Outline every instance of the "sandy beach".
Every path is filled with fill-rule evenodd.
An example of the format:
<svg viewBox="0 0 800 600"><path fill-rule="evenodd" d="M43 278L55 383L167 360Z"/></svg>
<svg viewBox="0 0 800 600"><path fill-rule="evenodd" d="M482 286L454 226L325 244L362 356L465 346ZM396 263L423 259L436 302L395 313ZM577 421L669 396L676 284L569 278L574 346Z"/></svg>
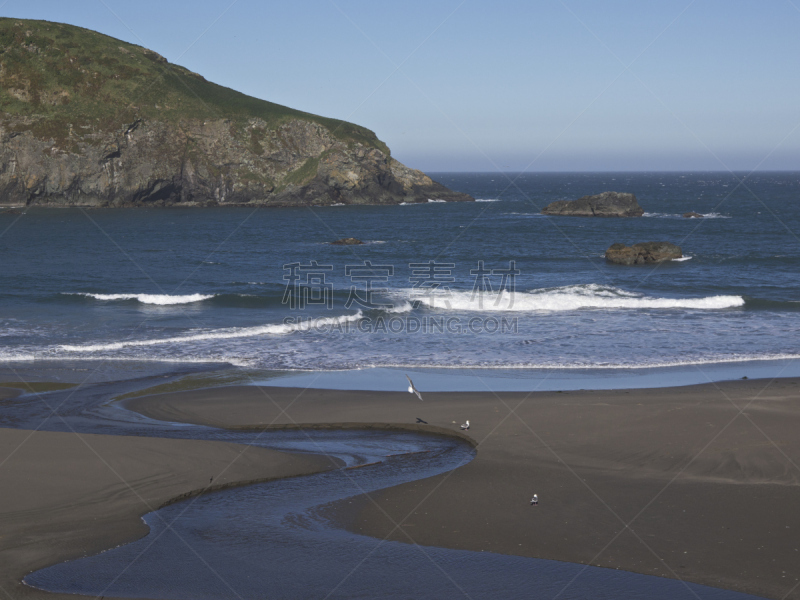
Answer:
<svg viewBox="0 0 800 600"><path fill-rule="evenodd" d="M7 400L14 398L18 396L22 393L22 390L12 388L8 387L0 387L0 401Z"/></svg>
<svg viewBox="0 0 800 600"><path fill-rule="evenodd" d="M737 381L684 387L638 390L523 393L424 393L424 403L407 393L360 392L262 387L230 387L146 397L128 401L128 406L151 417L226 427L257 427L308 424L395 424L413 429L428 426L459 432L459 425L469 418L478 456L472 462L445 475L385 490L342 510L341 518L352 531L403 542L562 560L681 579L772 598L800 598L800 471L797 466L800 449L800 381L794 379ZM539 506L529 505L533 493L539 494Z"/></svg>
<svg viewBox="0 0 800 600"><path fill-rule="evenodd" d="M332 467L327 458L304 455L292 455L265 449L218 442L192 441L0 429L0 588L5 598L72 598L76 596L45 593L22 584L20 579L32 571L62 561L99 552L145 535L149 530L139 517L178 497L243 483L317 472ZM210 477L215 480L209 489Z"/></svg>

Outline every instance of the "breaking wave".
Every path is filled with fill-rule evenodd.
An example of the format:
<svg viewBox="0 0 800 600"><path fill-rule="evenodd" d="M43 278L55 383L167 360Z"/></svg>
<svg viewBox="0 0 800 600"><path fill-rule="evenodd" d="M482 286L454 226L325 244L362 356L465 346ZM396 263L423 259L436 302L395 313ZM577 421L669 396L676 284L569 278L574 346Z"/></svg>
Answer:
<svg viewBox="0 0 800 600"><path fill-rule="evenodd" d="M84 293L69 293L66 295L74 295L87 297L102 301L124 301L135 300L143 304L164 305L172 305L187 304L204 301L212 298L216 295L195 294L183 295L149 294L106 294Z"/></svg>
<svg viewBox="0 0 800 600"><path fill-rule="evenodd" d="M742 296L724 295L695 298L666 298L652 297L612 287L595 284L587 284L537 290L526 292L478 293L459 291L421 294L416 290L409 290L409 294L416 300L432 309L464 311L511 311L515 312L538 311L567 311L583 309L681 309L716 310L739 307L746 303Z"/></svg>
<svg viewBox="0 0 800 600"><path fill-rule="evenodd" d="M99 344L73 345L60 345L56 349L62 351L87 353L94 352L119 350L125 348L151 346L167 344L182 344L188 342L235 339L266 335L276 335L287 334L299 331L308 331L316 328L342 324L362 319L362 312L358 310L357 314L304 320L299 322L274 324L239 328L230 328L214 330L182 336L142 340L133 340Z"/></svg>
<svg viewBox="0 0 800 600"><path fill-rule="evenodd" d="M684 219L688 221L695 220L695 219L683 217L683 214L659 213L654 213L646 212L641 216L652 218L673 218ZM702 214L702 218L713 219L729 219L733 217L714 212L710 213Z"/></svg>

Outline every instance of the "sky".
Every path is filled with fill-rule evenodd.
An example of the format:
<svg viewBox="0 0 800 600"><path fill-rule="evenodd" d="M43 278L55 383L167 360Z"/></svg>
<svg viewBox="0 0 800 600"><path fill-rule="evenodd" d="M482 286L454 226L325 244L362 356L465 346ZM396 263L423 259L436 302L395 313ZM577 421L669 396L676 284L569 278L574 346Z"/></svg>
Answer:
<svg viewBox="0 0 800 600"><path fill-rule="evenodd" d="M299 0L293 1L235 0L0 0L0 15L71 23L143 45L215 82L257 97L313 113L351 121L374 130L402 163L427 171L569 171L800 170L800 0L441 0L390 2L379 0Z"/></svg>

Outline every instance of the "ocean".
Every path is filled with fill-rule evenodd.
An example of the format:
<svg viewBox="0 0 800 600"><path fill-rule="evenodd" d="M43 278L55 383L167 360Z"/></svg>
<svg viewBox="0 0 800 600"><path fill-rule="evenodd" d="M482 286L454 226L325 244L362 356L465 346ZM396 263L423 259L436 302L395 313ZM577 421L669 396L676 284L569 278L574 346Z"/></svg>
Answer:
<svg viewBox="0 0 800 600"><path fill-rule="evenodd" d="M245 373L249 381L318 382L354 387L353 369L383 387L386 373L415 372L426 381L478 376L515 388L549 377L561 388L574 379L584 388L601 379L606 387L656 374L655 382L725 378L798 374L800 316L800 173L758 173L748 176L723 173L437 173L433 179L478 198L477 203L436 203L393 206L336 206L307 208L29 209L22 214L0 213L0 363L13 370L53 364L91 365L192 365L194 369ZM614 219L541 216L540 209L549 202L607 191L634 192L645 212L644 218ZM625 267L606 263L602 254L612 244L663 240L682 246L684 259L654 265ZM330 245L346 236L363 240L362 245ZM705 215L698 220L681 217L689 210Z"/></svg>

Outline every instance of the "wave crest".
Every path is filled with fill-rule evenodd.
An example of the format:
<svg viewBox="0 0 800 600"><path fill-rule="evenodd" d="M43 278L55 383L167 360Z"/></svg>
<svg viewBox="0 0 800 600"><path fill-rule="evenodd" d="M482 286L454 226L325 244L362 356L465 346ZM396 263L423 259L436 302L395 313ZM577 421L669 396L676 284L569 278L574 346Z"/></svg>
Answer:
<svg viewBox="0 0 800 600"><path fill-rule="evenodd" d="M122 341L102 344L76 345L62 345L57 347L59 351L88 353L93 352L118 350L131 347L138 347L168 344L179 344L189 342L212 340L220 340L250 337L270 334L275 335L286 334L298 331L308 331L316 328L342 324L347 322L356 321L362 318L362 311L350 315L304 320L299 322L291 323L270 324L258 326L215 330L189 335L155 339Z"/></svg>
<svg viewBox="0 0 800 600"><path fill-rule="evenodd" d="M595 284L587 284L544 289L525 292L479 293L456 291L420 295L416 290L409 290L411 297L432 309L464 311L510 311L517 312L540 311L567 311L583 309L674 309L678 308L704 310L716 310L739 307L745 304L744 298L740 296L725 295L696 298L667 298L651 297L617 288Z"/></svg>
<svg viewBox="0 0 800 600"><path fill-rule="evenodd" d="M661 213L654 213L646 212L641 216L651 218L665 218L684 219L688 221L693 219L688 219L681 214ZM710 213L706 213L701 215L703 218L710 219L729 219L733 217L715 212Z"/></svg>
<svg viewBox="0 0 800 600"><path fill-rule="evenodd" d="M107 294L85 293L69 293L66 295L74 295L88 297L98 300L105 301L115 301L136 300L142 304L165 305L175 305L199 302L213 298L215 295L198 294L178 295L156 294Z"/></svg>

